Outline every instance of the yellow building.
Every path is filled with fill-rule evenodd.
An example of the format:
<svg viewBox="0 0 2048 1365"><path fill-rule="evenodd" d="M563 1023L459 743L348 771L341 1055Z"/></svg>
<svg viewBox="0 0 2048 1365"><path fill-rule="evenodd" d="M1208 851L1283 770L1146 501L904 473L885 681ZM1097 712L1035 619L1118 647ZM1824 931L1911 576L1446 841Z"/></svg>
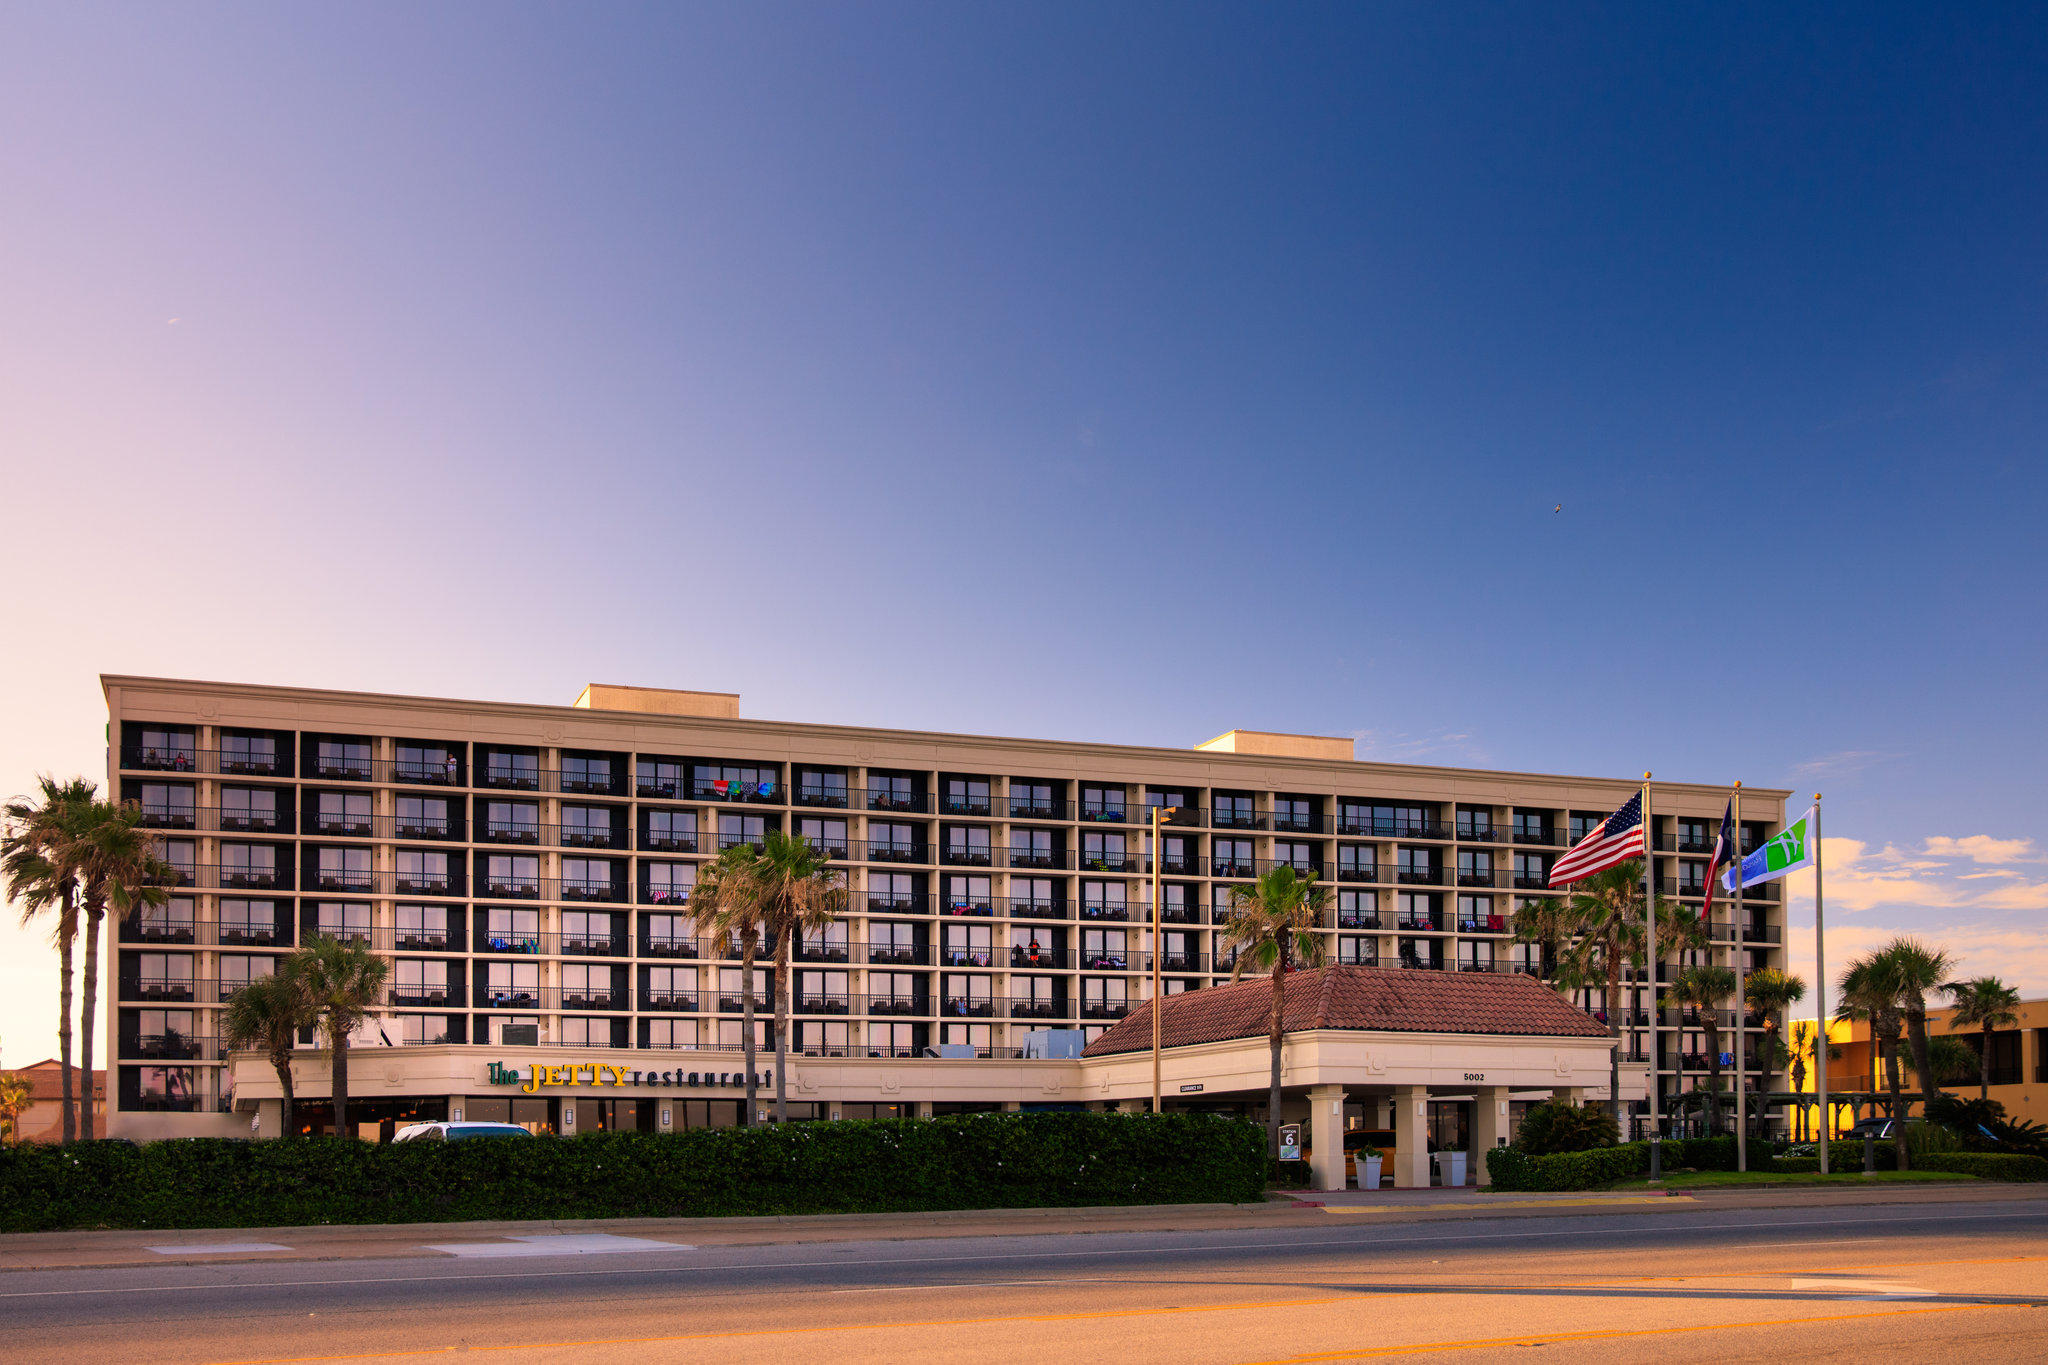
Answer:
<svg viewBox="0 0 2048 1365"><path fill-rule="evenodd" d="M2009 1118L2048 1123L2048 997L2021 1002L2019 1026L1993 1030L1985 1082L1943 1087L1966 1098L1983 1092L2003 1105ZM1886 1094L1886 1081L1867 1021L1830 1023L1829 1092L1837 1133L1847 1129L1858 1115L1872 1113L1867 1100L1859 1104L1856 1097ZM1929 1037L1955 1035L1982 1055L1985 1040L1980 1026L1955 1027L1951 1007L1929 1011ZM1912 1067L1910 1048L1901 1037L1902 1087L1916 1095L1918 1083ZM1812 1094L1817 1082L1810 1046L1801 1090ZM1804 1132L1812 1132L1818 1120L1818 1105L1807 1104ZM1804 1024L1810 1033L1812 1020Z"/></svg>

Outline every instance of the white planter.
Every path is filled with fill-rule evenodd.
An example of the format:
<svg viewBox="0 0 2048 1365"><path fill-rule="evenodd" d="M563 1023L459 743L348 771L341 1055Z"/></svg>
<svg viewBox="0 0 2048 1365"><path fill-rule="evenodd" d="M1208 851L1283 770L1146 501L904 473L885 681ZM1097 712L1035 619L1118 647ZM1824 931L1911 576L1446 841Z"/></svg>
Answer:
<svg viewBox="0 0 2048 1365"><path fill-rule="evenodd" d="M1381 1186L1383 1158L1376 1156L1366 1159L1362 1164L1362 1174L1360 1182L1360 1189L1378 1190Z"/></svg>
<svg viewBox="0 0 2048 1365"><path fill-rule="evenodd" d="M1450 1188L1462 1188L1466 1182L1468 1154L1463 1151L1446 1151L1433 1154L1439 1185Z"/></svg>

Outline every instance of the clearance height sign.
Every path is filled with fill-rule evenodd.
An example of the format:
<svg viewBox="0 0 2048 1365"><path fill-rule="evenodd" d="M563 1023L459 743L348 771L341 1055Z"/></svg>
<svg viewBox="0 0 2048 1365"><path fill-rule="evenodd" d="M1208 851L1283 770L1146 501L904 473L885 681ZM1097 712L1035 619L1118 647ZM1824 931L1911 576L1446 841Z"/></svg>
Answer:
<svg viewBox="0 0 2048 1365"><path fill-rule="evenodd" d="M741 1087L748 1083L745 1072L652 1071L595 1063L552 1065L533 1064L523 1070L493 1062L487 1064L487 1082L492 1085L519 1087L523 1093L532 1094L544 1088L568 1087L709 1088ZM754 1073L757 1086L771 1084L772 1069Z"/></svg>

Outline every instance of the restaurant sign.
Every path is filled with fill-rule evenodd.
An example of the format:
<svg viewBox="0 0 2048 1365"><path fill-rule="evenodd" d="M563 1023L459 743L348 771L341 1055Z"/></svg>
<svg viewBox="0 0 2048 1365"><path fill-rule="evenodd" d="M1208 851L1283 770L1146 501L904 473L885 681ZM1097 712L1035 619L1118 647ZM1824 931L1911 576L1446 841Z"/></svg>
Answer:
<svg viewBox="0 0 2048 1365"><path fill-rule="evenodd" d="M487 1066L487 1084L517 1086L530 1095L544 1087L608 1087L715 1088L744 1086L748 1081L746 1072L653 1071L596 1063L553 1065L532 1064L524 1069L491 1061ZM755 1073L755 1084L766 1085L772 1081L772 1069Z"/></svg>

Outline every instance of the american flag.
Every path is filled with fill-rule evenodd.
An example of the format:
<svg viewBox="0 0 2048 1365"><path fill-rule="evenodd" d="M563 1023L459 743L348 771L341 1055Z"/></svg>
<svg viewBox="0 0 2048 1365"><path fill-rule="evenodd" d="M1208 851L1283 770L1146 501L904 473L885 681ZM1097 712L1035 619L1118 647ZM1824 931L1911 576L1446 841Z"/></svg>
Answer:
<svg viewBox="0 0 2048 1365"><path fill-rule="evenodd" d="M1548 881L1553 887L1574 882L1643 854L1643 831L1642 798L1640 792L1586 836L1552 867Z"/></svg>
<svg viewBox="0 0 2048 1365"><path fill-rule="evenodd" d="M1707 885L1705 902L1700 915L1703 920L1710 919L1720 872L1725 865L1734 858L1734 838L1731 800L1724 810L1724 816L1711 855L1706 875Z"/></svg>

